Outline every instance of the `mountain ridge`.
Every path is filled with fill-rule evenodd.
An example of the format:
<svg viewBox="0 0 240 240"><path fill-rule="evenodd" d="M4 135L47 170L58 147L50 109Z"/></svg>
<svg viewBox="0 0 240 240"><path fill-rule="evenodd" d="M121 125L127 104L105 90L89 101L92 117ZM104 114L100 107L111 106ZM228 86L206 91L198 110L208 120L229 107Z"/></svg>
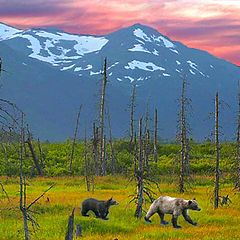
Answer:
<svg viewBox="0 0 240 240"><path fill-rule="evenodd" d="M206 117L211 110L210 102L216 91L220 91L224 100L230 101L229 103L235 110L236 104L235 100L237 81L237 76L240 72L237 66L225 60L216 57L205 51L187 47L178 41L174 41L160 33L155 29L139 23L113 32L102 36L70 34L57 30L45 30L37 28L25 30L13 30L10 25L5 28L10 31L4 31L4 26L0 24L0 56L2 57L4 66L11 74L2 74L1 80L4 80L3 95L21 106L27 113L35 134L43 139L48 139L53 141L62 140L72 135L75 112L81 102L85 102L86 111L83 121L90 123L96 118L96 106L98 101L96 94L99 90L101 77L103 58L108 57L108 98L115 136L125 136L128 128L129 116L125 110L129 103L132 86L136 84L138 95L138 107L136 113L136 119L145 112L147 101L150 106L149 113L153 113L155 107L159 108L159 115L164 116L160 125L163 130L160 135L164 138L173 139L176 131L177 111L176 99L180 96L181 84L181 77L186 74L189 84L188 93L196 110L196 115L189 121L194 125L192 135L197 139L204 139L210 128L210 123L206 124ZM232 110L223 115L223 123L224 127L231 121L231 128L227 129L227 139L232 135L234 128L234 111ZM87 124L88 132L91 133L91 125ZM27 102L33 102L34 106L29 106ZM15 82L23 84L15 86ZM50 115L59 116L54 118ZM168 106L167 112L165 106Z"/></svg>

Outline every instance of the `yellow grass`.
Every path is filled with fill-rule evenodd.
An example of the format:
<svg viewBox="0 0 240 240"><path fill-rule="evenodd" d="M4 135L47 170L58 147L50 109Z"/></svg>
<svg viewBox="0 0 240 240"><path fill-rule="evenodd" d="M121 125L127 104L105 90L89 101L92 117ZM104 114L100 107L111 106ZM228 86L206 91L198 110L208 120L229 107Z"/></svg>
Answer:
<svg viewBox="0 0 240 240"><path fill-rule="evenodd" d="M57 185L31 209L39 213L34 215L40 225L40 229L32 233L32 239L37 240L52 239L50 240L64 239L67 225L68 217L74 207L76 208L75 215L75 224L81 224L83 229L83 237L80 239L109 240L115 239L122 240L128 239L132 240L153 239L215 239L240 239L240 194L233 191L231 186L224 186L221 190L221 194L230 194L232 202L229 206L221 207L217 210L213 209L211 200L212 186L200 186L196 185L193 190L183 194L177 194L175 184L161 183L161 192L156 195L168 195L190 199L195 196L199 204L203 210L200 212L189 211L191 216L199 225L195 227L185 222L181 216L178 223L183 227L179 230L173 229L171 225L165 226L160 225L158 216L154 215L152 219L152 224L145 223L143 219L139 221L134 218L134 212L135 208L134 204L127 205L131 198L127 197L135 191L134 183L128 184L128 179L124 177L104 177L96 179L96 189L94 193L85 191L84 178L80 177L74 178L43 178L29 179L28 194L28 200L29 204L33 200L53 183ZM8 178L2 177L0 180L3 184L10 197L10 202L8 202L3 193L0 193L0 240L23 239L23 224L21 215L18 209L18 194L19 188L17 182L18 178ZM100 199L106 199L113 196L121 205L111 207L108 221L97 219L92 215L88 218L80 216L80 204L85 198L92 197ZM167 215L166 220L170 222L171 216ZM144 208L147 209L149 205L148 202ZM47 196L51 200L47 203Z"/></svg>

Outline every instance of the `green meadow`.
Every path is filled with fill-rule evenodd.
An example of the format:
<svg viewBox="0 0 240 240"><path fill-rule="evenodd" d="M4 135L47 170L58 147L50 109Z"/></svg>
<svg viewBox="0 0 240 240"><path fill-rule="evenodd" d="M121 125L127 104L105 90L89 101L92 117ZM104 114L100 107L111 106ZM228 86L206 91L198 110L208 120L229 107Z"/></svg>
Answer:
<svg viewBox="0 0 240 240"><path fill-rule="evenodd" d="M133 240L148 239L240 239L240 193L234 190L233 176L234 170L235 144L231 143L223 143L221 147L221 155L220 166L221 170L220 183L220 196L229 195L232 202L228 205L221 206L215 211L213 205L215 150L213 143L209 142L201 143L191 143L191 176L188 180L185 194L179 194L178 186L179 160L180 147L177 143L159 144L158 149L158 162L154 164L152 155L149 156L149 174L155 177L160 189L155 186L151 187L156 194L155 198L161 195L165 195L189 199L196 198L202 210L201 212L190 211L190 216L199 223L197 227L193 226L184 221L183 217L179 217L179 223L183 228L179 230L173 229L171 225L161 227L158 215L154 215L151 224L144 222L143 217L140 221L133 216L136 207L129 196L136 193L136 183L133 177L134 155L129 147L128 141L122 140L114 140L114 146L117 162L116 175L111 175L111 161L108 161L107 169L108 175L103 177L95 177L95 192L87 192L84 175L84 145L82 141L77 142L73 163L73 176L69 176L69 154L72 144L70 140L63 143L42 143L44 171L44 177L38 177L28 150L27 148L24 157L24 173L27 177L27 203L29 204L53 184L53 188L48 192L31 208L33 217L40 226L33 229L29 221L29 228L31 232L31 239L38 240L50 240L65 239L68 218L75 207L75 223L82 226L82 239L105 239L114 240L129 239ZM19 158L17 148L14 144L5 145L6 151L0 151L0 181L9 196L9 201L0 187L0 240L6 240L24 239L23 220L19 207ZM105 200L113 196L120 204L110 208L109 221L97 219L91 213L90 217L82 217L80 213L81 202L89 197ZM150 203L146 201L144 205L144 212L148 209ZM39 157L37 143L33 142L36 152ZM166 220L170 222L171 216L166 214ZM107 153L110 157L110 149L107 145Z"/></svg>
<svg viewBox="0 0 240 240"><path fill-rule="evenodd" d="M229 206L224 206L214 211L212 200L213 189L212 178L204 176L198 176L193 179L194 185L190 190L183 194L179 194L175 184L170 177L163 177L159 179L160 192L156 189L156 196L165 195L177 197L182 197L187 199L196 198L202 210L201 212L190 211L190 215L194 220L198 222L198 226L193 226L184 221L183 217L179 217L179 223L183 228L179 230L173 229L171 224L162 227L159 223L159 218L157 214L153 216L151 224L145 223L143 219L138 220L134 217L135 203L128 204L131 199L129 196L135 192L135 182L129 182L129 178L125 176L108 176L104 177L97 177L95 180L96 184L94 193L86 191L84 177L58 177L34 178L28 179L27 195L29 204L33 200L51 185L56 184L36 205L32 208L33 214L40 227L33 231L30 225L31 233L31 238L35 240L50 240L64 239L67 227L68 217L71 213L72 209L75 208L75 225L79 223L82 227L82 239L119 239L117 240L126 239L192 239L240 239L240 194L232 190L231 183L224 183L221 188L221 195L229 194L232 202ZM23 224L22 217L18 208L19 196L19 191L18 178L14 177L1 177L0 180L3 184L9 196L9 202L3 192L0 197L0 240L10 240L23 239ZM113 197L121 204L111 207L108 221L96 219L92 213L89 217L82 217L80 213L80 206L82 201L87 197L92 197L100 199L106 199ZM144 211L149 207L150 203L144 204ZM166 214L166 220L170 221L171 216Z"/></svg>

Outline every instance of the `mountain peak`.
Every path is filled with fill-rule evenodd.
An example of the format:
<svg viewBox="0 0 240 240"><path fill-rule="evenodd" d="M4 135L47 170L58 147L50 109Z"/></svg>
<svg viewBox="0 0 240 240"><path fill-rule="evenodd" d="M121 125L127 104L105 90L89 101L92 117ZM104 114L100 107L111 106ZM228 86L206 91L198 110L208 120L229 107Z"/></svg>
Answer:
<svg viewBox="0 0 240 240"><path fill-rule="evenodd" d="M0 40L2 40L9 39L12 35L21 31L21 30L18 29L10 26L4 23L0 22Z"/></svg>

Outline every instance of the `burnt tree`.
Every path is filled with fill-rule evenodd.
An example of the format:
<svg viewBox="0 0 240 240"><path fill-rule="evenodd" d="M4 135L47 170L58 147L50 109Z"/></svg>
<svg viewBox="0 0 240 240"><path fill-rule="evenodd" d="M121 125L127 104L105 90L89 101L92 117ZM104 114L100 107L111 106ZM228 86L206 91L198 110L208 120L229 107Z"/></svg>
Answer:
<svg viewBox="0 0 240 240"><path fill-rule="evenodd" d="M236 148L236 153L234 167L234 185L236 190L240 191L240 86L238 81L238 106L237 121L237 125Z"/></svg>
<svg viewBox="0 0 240 240"><path fill-rule="evenodd" d="M158 116L157 109L155 109L154 116L154 145L153 149L154 157L154 162L157 163L158 159L158 153L157 149L158 139Z"/></svg>
<svg viewBox="0 0 240 240"><path fill-rule="evenodd" d="M105 124L104 126L105 120L105 98L106 94L107 76L107 58L104 59L103 73L102 84L101 88L100 105L99 124L100 136L100 162L100 175L105 175L106 173L106 163L104 143L104 134Z"/></svg>
<svg viewBox="0 0 240 240"><path fill-rule="evenodd" d="M215 171L215 178L214 197L214 207L215 209L218 208L219 204L219 194L220 182L219 184L220 178L220 166L219 168L220 162L220 151L219 132L219 96L217 91L215 99L215 135L214 133L215 139L215 150L216 154Z"/></svg>
<svg viewBox="0 0 240 240"><path fill-rule="evenodd" d="M73 168L72 170L73 162L73 161L75 149L77 137L79 125L80 117L82 106L81 104L79 110L77 114L76 125L74 130L74 134L73 138L71 151L70 156L69 171L72 176L73 173Z"/></svg>
<svg viewBox="0 0 240 240"><path fill-rule="evenodd" d="M186 96L186 76L182 76L182 86L180 102L179 123L180 131L180 135L179 133L181 147L180 156L180 165L179 186L179 190L182 194L185 190L185 186L186 178L188 174L190 168L189 163L189 149L190 151L189 143L188 134L187 113L187 108L189 104L189 100Z"/></svg>
<svg viewBox="0 0 240 240"><path fill-rule="evenodd" d="M144 164L143 153L143 149L142 130L142 117L139 121L139 125L138 144L138 165L135 174L137 181L137 205L135 213L135 215L137 218L141 218L142 216L142 210L144 199Z"/></svg>
<svg viewBox="0 0 240 240"><path fill-rule="evenodd" d="M134 140L134 120L135 122L134 116L136 104L135 101L136 103L136 84L134 84L133 87L131 96L130 105L130 145L132 145Z"/></svg>
<svg viewBox="0 0 240 240"><path fill-rule="evenodd" d="M25 142L28 146L33 160L34 164L39 176L42 176L43 174L42 166L41 165L35 151L32 140L32 136L28 128L27 129L27 138Z"/></svg>

